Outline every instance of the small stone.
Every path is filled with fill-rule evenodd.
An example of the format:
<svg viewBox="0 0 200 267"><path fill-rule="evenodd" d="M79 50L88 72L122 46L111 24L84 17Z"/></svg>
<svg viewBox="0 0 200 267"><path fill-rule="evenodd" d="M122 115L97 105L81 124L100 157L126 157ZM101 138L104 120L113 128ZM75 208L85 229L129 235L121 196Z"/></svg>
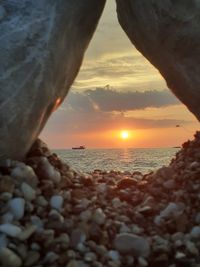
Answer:
<svg viewBox="0 0 200 267"><path fill-rule="evenodd" d="M29 239L30 236L36 231L37 227L34 225L30 225L28 226L18 235L18 239L22 240L20 241L24 241L28 239Z"/></svg>
<svg viewBox="0 0 200 267"><path fill-rule="evenodd" d="M175 255L175 259L179 260L180 259L186 258L186 256L183 252L177 251Z"/></svg>
<svg viewBox="0 0 200 267"><path fill-rule="evenodd" d="M8 248L1 248L0 251L0 262L1 262L3 267L18 267L22 266L22 261L20 257L10 249Z"/></svg>
<svg viewBox="0 0 200 267"><path fill-rule="evenodd" d="M0 234L0 249L3 248L7 247L8 243L8 240L6 235L4 234Z"/></svg>
<svg viewBox="0 0 200 267"><path fill-rule="evenodd" d="M144 258L140 257L139 256L138 261L139 265L143 267L148 266L148 263Z"/></svg>
<svg viewBox="0 0 200 267"><path fill-rule="evenodd" d="M22 198L14 198L10 200L8 204L10 212L11 212L16 220L18 220L22 219L24 215L25 205L25 200Z"/></svg>
<svg viewBox="0 0 200 267"><path fill-rule="evenodd" d="M108 187L106 183L100 183L102 184L98 184L96 188L97 192L100 193L106 193L108 189Z"/></svg>
<svg viewBox="0 0 200 267"><path fill-rule="evenodd" d="M14 191L15 186L14 181L14 179L9 176L5 175L7 176L2 176L0 179L0 192L7 192L12 194Z"/></svg>
<svg viewBox="0 0 200 267"><path fill-rule="evenodd" d="M132 234L127 233L123 233L117 235L114 241L114 245L116 249L117 250L121 253L131 253L135 256L140 257L147 257L150 253L150 247L149 243L145 238Z"/></svg>
<svg viewBox="0 0 200 267"><path fill-rule="evenodd" d="M60 174L51 164L48 160L47 158L43 157L42 156L38 167L37 173L39 176L40 177L47 180L50 180L57 184L60 183L61 179L61 175Z"/></svg>
<svg viewBox="0 0 200 267"><path fill-rule="evenodd" d="M95 253L91 252L87 252L84 257L84 260L87 262L92 262L97 260L97 257Z"/></svg>
<svg viewBox="0 0 200 267"><path fill-rule="evenodd" d="M21 186L21 190L25 199L29 201L31 201L35 199L36 197L36 192L31 186L24 182L23 182Z"/></svg>
<svg viewBox="0 0 200 267"><path fill-rule="evenodd" d="M13 221L14 217L12 213L10 212L5 213L2 217L3 224L4 223L11 223Z"/></svg>
<svg viewBox="0 0 200 267"><path fill-rule="evenodd" d="M44 196L38 196L36 200L37 205L44 207L46 207L48 205L48 201L46 200Z"/></svg>
<svg viewBox="0 0 200 267"><path fill-rule="evenodd" d="M78 229L74 229L71 234L71 245L73 248L77 248L78 245L84 242L85 242L86 238L86 235L82 230Z"/></svg>
<svg viewBox="0 0 200 267"><path fill-rule="evenodd" d="M80 217L81 220L85 222L89 221L90 220L92 216L92 212L90 210L86 210L86 211L81 212L79 217Z"/></svg>
<svg viewBox="0 0 200 267"><path fill-rule="evenodd" d="M5 193L1 193L0 198L2 200L7 202L9 200L13 197L13 194L8 192L3 192Z"/></svg>
<svg viewBox="0 0 200 267"><path fill-rule="evenodd" d="M101 208L97 208L94 212L92 218L93 221L99 225L103 225L104 224L106 219L106 215L105 214Z"/></svg>
<svg viewBox="0 0 200 267"><path fill-rule="evenodd" d="M0 232L4 233L8 236L13 237L17 237L21 232L22 231L21 228L15 225L8 223L4 223L6 224L1 224L0 227Z"/></svg>
<svg viewBox="0 0 200 267"><path fill-rule="evenodd" d="M60 210L62 208L64 199L63 198L63 197L59 195L55 195L51 197L50 202L51 207L55 209Z"/></svg>
<svg viewBox="0 0 200 267"><path fill-rule="evenodd" d="M36 266L36 263L39 261L40 257L40 253L37 251L28 251L26 258L24 262L24 266L27 267Z"/></svg>
<svg viewBox="0 0 200 267"><path fill-rule="evenodd" d="M51 251L47 253L44 259L44 263L52 263L58 260L59 259L59 255L54 252Z"/></svg>
<svg viewBox="0 0 200 267"><path fill-rule="evenodd" d="M118 208L122 206L122 203L120 199L116 197L116 199L115 197L112 201L112 204L114 208Z"/></svg>
<svg viewBox="0 0 200 267"><path fill-rule="evenodd" d="M199 224L200 224L200 213L199 211L196 215L195 220L196 223Z"/></svg>
<svg viewBox="0 0 200 267"><path fill-rule="evenodd" d="M164 188L169 189L173 189L175 186L175 180L171 179L167 180L167 181L163 183Z"/></svg>
<svg viewBox="0 0 200 267"><path fill-rule="evenodd" d="M198 255L199 254L198 250L193 242L192 242L188 240L186 243L186 247L188 252L193 255Z"/></svg>
<svg viewBox="0 0 200 267"><path fill-rule="evenodd" d="M136 180L132 178L133 179L129 178L125 178L121 180L117 183L117 188L120 189L124 189L128 188L132 186L136 186L137 182Z"/></svg>
<svg viewBox="0 0 200 267"><path fill-rule="evenodd" d="M11 172L11 176L14 178L21 184L22 182L26 182L35 188L36 187L38 183L38 179L34 171L31 167L21 163L20 165L14 168Z"/></svg>
<svg viewBox="0 0 200 267"><path fill-rule="evenodd" d="M193 239L199 239L200 237L200 226L194 226L191 231L190 234Z"/></svg>
<svg viewBox="0 0 200 267"><path fill-rule="evenodd" d="M114 250L110 250L109 252L108 250L108 255L109 259L111 259L113 261L119 261L120 259L120 255L118 251Z"/></svg>

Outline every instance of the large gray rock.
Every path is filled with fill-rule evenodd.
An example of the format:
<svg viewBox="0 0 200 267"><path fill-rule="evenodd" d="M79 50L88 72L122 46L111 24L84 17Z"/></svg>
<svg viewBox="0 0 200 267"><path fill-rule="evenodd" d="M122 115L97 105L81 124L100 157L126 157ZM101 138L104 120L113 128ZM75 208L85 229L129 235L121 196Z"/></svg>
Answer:
<svg viewBox="0 0 200 267"><path fill-rule="evenodd" d="M68 90L79 70L84 53L94 32L106 0L8 0L4 1L0 1L0 108L0 158L9 158L22 159L42 129L52 111L57 107L66 95Z"/></svg>
<svg viewBox="0 0 200 267"><path fill-rule="evenodd" d="M168 0L164 0L160 1L156 0L116 0L117 4L117 9L119 21L127 35L135 46L160 72L165 79L169 87L174 93L200 121L200 0L178 0L174 1Z"/></svg>

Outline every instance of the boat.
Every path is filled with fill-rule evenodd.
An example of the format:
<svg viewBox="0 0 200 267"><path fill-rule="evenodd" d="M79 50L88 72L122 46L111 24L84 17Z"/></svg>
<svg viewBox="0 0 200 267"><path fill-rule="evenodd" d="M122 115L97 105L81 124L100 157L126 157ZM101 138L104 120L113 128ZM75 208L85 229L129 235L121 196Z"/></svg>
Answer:
<svg viewBox="0 0 200 267"><path fill-rule="evenodd" d="M175 146L172 148L181 148L181 146Z"/></svg>
<svg viewBox="0 0 200 267"><path fill-rule="evenodd" d="M85 149L85 146L80 146L78 147L72 147L72 149Z"/></svg>

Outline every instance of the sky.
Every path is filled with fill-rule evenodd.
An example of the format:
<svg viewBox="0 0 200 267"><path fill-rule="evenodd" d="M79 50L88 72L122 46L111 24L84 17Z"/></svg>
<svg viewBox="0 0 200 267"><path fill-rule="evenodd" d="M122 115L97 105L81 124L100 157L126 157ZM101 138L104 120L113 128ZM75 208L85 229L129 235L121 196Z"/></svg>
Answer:
<svg viewBox="0 0 200 267"><path fill-rule="evenodd" d="M97 29L86 52L80 72L73 84L67 97L59 108L53 113L40 136L51 148L70 148L75 146L84 145L88 148L151 147L169 147L178 146L188 139L191 139L194 133L199 127L197 120L177 98L171 93L162 77L159 73L136 49L131 43L119 24L117 19L115 3L114 0L108 0ZM127 131L129 135L126 139L121 138L121 131Z"/></svg>

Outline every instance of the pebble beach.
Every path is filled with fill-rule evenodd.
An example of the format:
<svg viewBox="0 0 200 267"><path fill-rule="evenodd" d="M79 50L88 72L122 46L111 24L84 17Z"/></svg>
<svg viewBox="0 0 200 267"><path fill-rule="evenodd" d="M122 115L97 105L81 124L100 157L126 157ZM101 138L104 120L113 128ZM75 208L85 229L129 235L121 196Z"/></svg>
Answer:
<svg viewBox="0 0 200 267"><path fill-rule="evenodd" d="M56 154L51 152L42 141L37 140L23 162L8 160L0 161L0 267L7 267L111 267L130 266L143 267L147 266L178 267L200 267L200 132L196 132L194 140L185 142L170 164L150 173L144 175L139 172L124 172L95 170L87 175L75 171L66 164L62 162Z"/></svg>

